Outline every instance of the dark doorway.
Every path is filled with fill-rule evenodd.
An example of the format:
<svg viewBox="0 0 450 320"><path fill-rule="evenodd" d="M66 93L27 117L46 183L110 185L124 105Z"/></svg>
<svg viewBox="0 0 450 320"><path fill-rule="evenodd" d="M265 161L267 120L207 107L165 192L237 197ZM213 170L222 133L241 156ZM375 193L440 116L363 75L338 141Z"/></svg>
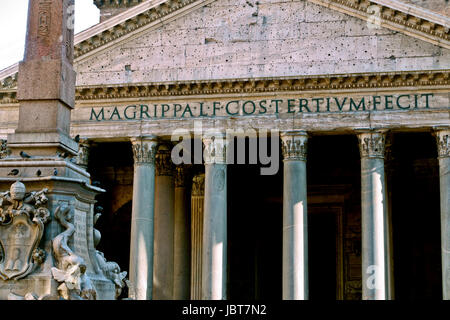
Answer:
<svg viewBox="0 0 450 320"><path fill-rule="evenodd" d="M283 170L281 162L277 175L261 175L260 165L228 165L228 295L228 299L251 300L258 299L281 300L282 296L282 195L283 187L282 174Z"/></svg>
<svg viewBox="0 0 450 320"><path fill-rule="evenodd" d="M393 230L394 272L395 299L404 300L430 299L437 300L442 299L440 221L439 169L437 159L437 148L435 140L431 133L399 133L393 135L392 148L392 157L387 169L390 175L391 186L387 186L391 189Z"/></svg>
<svg viewBox="0 0 450 320"><path fill-rule="evenodd" d="M337 266L337 218L334 211L323 208L309 208L308 219L309 274L309 296L310 300L336 300Z"/></svg>

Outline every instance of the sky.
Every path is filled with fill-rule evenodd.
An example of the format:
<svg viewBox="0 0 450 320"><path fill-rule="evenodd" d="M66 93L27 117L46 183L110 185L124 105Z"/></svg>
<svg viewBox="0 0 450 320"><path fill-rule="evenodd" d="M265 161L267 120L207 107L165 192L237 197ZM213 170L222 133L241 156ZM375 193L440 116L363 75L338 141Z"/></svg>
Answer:
<svg viewBox="0 0 450 320"><path fill-rule="evenodd" d="M0 0L0 70L10 66L23 59L27 19L28 0ZM88 28L93 25L99 23L99 11L93 3L93 0L75 0L75 32L77 33Z"/></svg>

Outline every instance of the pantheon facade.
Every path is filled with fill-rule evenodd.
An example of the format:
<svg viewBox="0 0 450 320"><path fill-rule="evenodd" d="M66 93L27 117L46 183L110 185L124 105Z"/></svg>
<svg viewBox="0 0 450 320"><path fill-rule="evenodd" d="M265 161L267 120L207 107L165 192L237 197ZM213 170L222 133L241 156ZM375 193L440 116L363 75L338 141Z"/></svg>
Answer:
<svg viewBox="0 0 450 320"><path fill-rule="evenodd" d="M71 115L71 135L80 139L79 155L74 161L89 171L93 185L106 190L97 200L98 210L103 213L96 226L103 233L99 248L129 274L128 289L122 293L134 299L179 300L242 299L329 300L450 299L450 11L446 0L148 0L94 0L101 13L100 22L75 36L76 103ZM19 114L17 95L18 64L0 71L0 137L4 139L17 128ZM9 152L2 146L2 157Z"/></svg>

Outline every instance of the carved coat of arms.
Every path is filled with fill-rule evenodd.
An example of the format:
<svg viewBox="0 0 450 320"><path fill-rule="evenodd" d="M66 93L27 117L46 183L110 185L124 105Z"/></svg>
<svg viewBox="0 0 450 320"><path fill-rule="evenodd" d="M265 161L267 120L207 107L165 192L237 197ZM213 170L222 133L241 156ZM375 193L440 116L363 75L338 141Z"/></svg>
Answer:
<svg viewBox="0 0 450 320"><path fill-rule="evenodd" d="M25 277L33 271L35 263L42 263L44 253L38 246L43 234L44 229L44 225L48 220L50 216L49 210L44 207L48 200L45 194L49 191L46 189L39 191L26 194L26 189L23 183L18 181L11 185L10 191L0 193L0 279L5 280L20 279Z"/></svg>

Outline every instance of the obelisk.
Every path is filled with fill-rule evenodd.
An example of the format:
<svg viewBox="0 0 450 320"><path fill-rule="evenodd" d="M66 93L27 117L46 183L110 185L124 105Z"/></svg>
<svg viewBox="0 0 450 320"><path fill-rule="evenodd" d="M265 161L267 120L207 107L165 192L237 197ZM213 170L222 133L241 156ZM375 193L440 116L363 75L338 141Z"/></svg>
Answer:
<svg viewBox="0 0 450 320"><path fill-rule="evenodd" d="M75 157L78 152L78 143L70 138L70 115L75 103L75 85L76 75L73 69L73 47L74 35L73 24L74 0L30 0L24 60L20 63L18 83L19 117L18 127L13 134L8 135L7 147L11 150L11 154L0 162L0 300L16 299L63 299L70 300L115 299L123 288L125 273L121 273L118 265L108 261L95 247L100 238L99 231L94 229L95 196L105 190L90 185L90 175L84 168L77 165Z"/></svg>
<svg viewBox="0 0 450 320"><path fill-rule="evenodd" d="M75 87L76 75L73 69L73 59L74 23L73 12L74 0L29 0L28 21L24 59L19 65L18 88L17 98L20 103L18 127L14 134L8 136L8 146L11 150L13 155L19 155L21 151L33 156L53 155L57 152L67 152L76 156L78 145L69 137L70 123L70 115L75 103Z"/></svg>

